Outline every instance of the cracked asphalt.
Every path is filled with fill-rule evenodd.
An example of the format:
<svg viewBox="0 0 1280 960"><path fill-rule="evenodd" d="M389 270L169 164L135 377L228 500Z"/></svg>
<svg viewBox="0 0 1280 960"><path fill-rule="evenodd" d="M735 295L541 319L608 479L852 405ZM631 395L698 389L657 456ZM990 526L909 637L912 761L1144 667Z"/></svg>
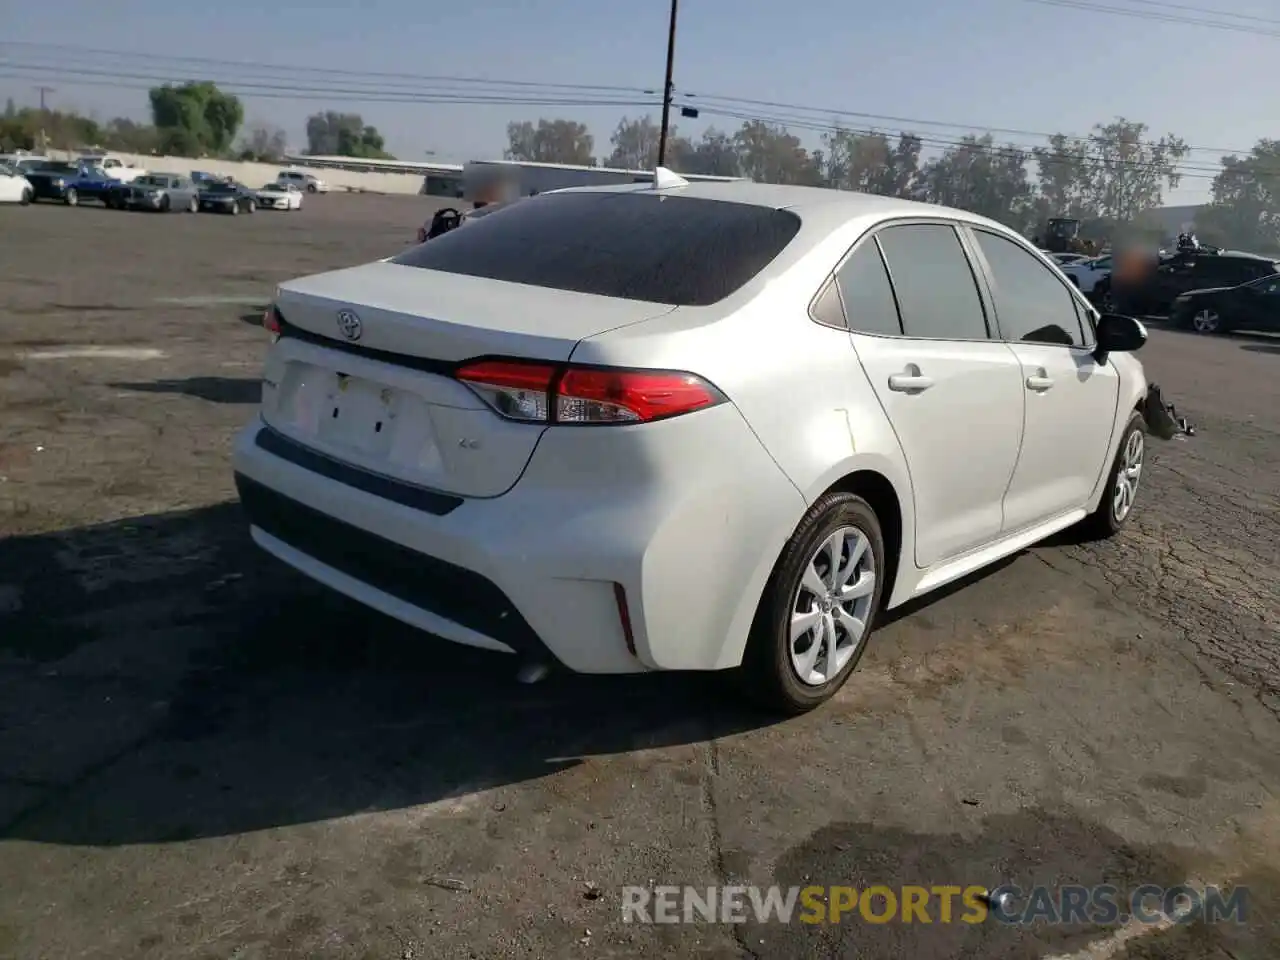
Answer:
<svg viewBox="0 0 1280 960"><path fill-rule="evenodd" d="M1110 543L1045 543L881 626L861 670L827 709L778 725L741 709L714 676L562 677L517 686L511 661L419 636L315 589L253 550L234 502L227 457L231 434L252 412L266 335L254 324L278 280L396 253L433 207L424 199L327 196L297 214L164 217L46 206L0 210L6 269L0 283L0 904L0 958L208 958L809 957L1026 958L1070 955L1115 933L1108 927L989 924L649 925L622 923L623 885L805 884L1247 884L1251 905L1245 924L1173 926L1079 956L1258 959L1280 955L1280 444L1280 341L1243 338L1204 339L1153 326L1143 361L1200 433L1189 441L1152 445L1141 503L1131 528ZM95 259L65 257L93 235Z"/></svg>

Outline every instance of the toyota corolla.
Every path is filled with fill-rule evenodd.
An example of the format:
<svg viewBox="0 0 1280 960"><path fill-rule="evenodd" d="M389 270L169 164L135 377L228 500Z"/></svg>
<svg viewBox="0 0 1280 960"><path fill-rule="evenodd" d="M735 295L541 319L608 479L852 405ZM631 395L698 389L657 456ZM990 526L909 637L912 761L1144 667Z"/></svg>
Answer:
<svg viewBox="0 0 1280 960"><path fill-rule="evenodd" d="M741 182L690 184L661 170L655 184L560 191L530 198L384 261L284 283L265 321L277 336L266 361L261 411L237 438L233 465L254 541L283 562L369 606L443 638L589 674L681 669L733 671L757 697L786 712L805 711L831 696L855 669L880 614L1077 523L1109 536L1131 519L1145 464L1145 373L1133 354L1147 336L1135 319L1099 315L1044 257L1009 229L967 212L848 192Z"/></svg>

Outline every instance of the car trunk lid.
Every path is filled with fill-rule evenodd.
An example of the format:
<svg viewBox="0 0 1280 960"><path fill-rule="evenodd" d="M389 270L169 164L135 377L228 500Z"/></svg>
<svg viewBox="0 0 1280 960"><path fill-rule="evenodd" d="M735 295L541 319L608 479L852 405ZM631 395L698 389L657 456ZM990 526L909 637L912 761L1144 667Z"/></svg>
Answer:
<svg viewBox="0 0 1280 960"><path fill-rule="evenodd" d="M491 497L505 493L521 475L545 426L503 420L450 373L461 361L489 355L565 362L582 338L671 312L671 306L586 295L379 262L286 283L279 289L276 302L286 333L268 357L263 403L264 420L275 430L326 455L385 476L460 496Z"/></svg>

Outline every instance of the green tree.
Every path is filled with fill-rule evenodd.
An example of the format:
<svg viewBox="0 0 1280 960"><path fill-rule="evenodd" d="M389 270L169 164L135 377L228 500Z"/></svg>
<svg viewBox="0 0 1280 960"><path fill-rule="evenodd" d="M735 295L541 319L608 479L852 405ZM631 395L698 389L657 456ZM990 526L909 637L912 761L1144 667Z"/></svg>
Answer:
<svg viewBox="0 0 1280 960"><path fill-rule="evenodd" d="M674 169L684 172L712 176L740 176L742 172L738 151L732 136L714 128L708 128L695 144L683 139L676 141L676 147L688 154L676 159Z"/></svg>
<svg viewBox="0 0 1280 960"><path fill-rule="evenodd" d="M1156 141L1147 140L1149 129L1146 124L1119 117L1109 124L1097 124L1089 138L1092 156L1089 190L1093 208L1100 217L1123 223L1131 222L1142 212L1162 205L1164 188L1176 189L1181 179L1178 164L1188 154L1188 145L1181 139L1169 133Z"/></svg>
<svg viewBox="0 0 1280 960"><path fill-rule="evenodd" d="M1228 245L1269 253L1280 251L1280 140L1263 139L1258 141L1248 155L1241 157L1232 155L1222 158L1222 169L1212 183L1212 202L1198 213L1196 220L1198 230L1222 238Z"/></svg>
<svg viewBox="0 0 1280 960"><path fill-rule="evenodd" d="M324 111L308 117L306 128L308 146L307 153L318 156L342 156L373 159L394 159L385 149L384 138L375 127L365 124L360 114Z"/></svg>
<svg viewBox="0 0 1280 960"><path fill-rule="evenodd" d="M150 89L149 96L154 124L159 132L160 146L166 151L180 151L182 155L221 154L230 148L243 121L243 106L237 96L222 92L213 82L202 81L176 85L168 84Z"/></svg>
<svg viewBox="0 0 1280 960"><path fill-rule="evenodd" d="M917 136L901 133L895 143L882 133L861 133L838 128L832 132L824 135L826 184L836 188L905 198L914 195L920 165L921 141Z"/></svg>
<svg viewBox="0 0 1280 960"><path fill-rule="evenodd" d="M821 174L813 159L798 138L782 126L758 121L746 121L733 137L742 174L756 181L783 184L815 184L821 181Z"/></svg>
<svg viewBox="0 0 1280 960"><path fill-rule="evenodd" d="M508 146L504 154L508 160L573 164L591 166L597 165L594 155L594 139L585 124L565 119L543 119L538 120L536 127L531 121L512 122L507 125Z"/></svg>
<svg viewBox="0 0 1280 960"><path fill-rule="evenodd" d="M968 136L923 166L918 184L923 198L931 202L962 209L999 221L1020 232L1031 227L1035 211L1035 191L1028 174L1029 152L1016 147L997 145L990 133L980 137Z"/></svg>

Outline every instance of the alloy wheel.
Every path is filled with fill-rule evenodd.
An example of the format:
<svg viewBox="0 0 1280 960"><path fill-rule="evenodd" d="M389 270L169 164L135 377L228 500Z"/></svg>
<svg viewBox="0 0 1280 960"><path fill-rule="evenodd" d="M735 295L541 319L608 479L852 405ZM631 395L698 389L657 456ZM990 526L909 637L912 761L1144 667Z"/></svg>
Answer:
<svg viewBox="0 0 1280 960"><path fill-rule="evenodd" d="M1209 309L1202 309L1193 316L1193 326L1197 333L1208 334L1217 332L1220 327L1220 318L1217 312Z"/></svg>
<svg viewBox="0 0 1280 960"><path fill-rule="evenodd" d="M1140 430L1135 430L1130 433L1123 449L1119 466L1117 470L1112 505L1113 514L1117 522L1122 522L1130 512L1135 501L1142 471L1145 448L1144 436Z"/></svg>
<svg viewBox="0 0 1280 960"><path fill-rule="evenodd" d="M805 568L791 606L789 649L792 667L798 679L807 686L820 686L836 678L861 646L866 636L876 584L875 561L869 538L856 527L846 526L834 531L821 543Z"/></svg>

